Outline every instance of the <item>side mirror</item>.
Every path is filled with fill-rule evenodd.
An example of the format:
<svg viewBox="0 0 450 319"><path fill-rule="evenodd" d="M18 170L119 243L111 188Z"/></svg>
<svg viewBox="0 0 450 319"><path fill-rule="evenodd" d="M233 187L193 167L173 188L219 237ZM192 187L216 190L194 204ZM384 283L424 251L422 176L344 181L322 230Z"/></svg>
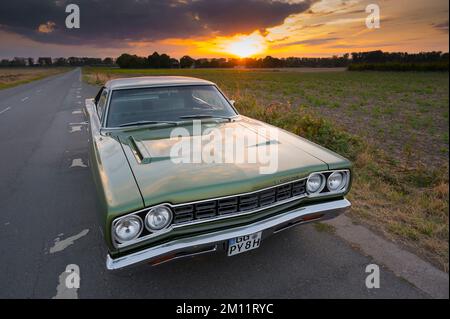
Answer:
<svg viewBox="0 0 450 319"><path fill-rule="evenodd" d="M229 101L233 107L234 105L235 107L235 100L229 100Z"/></svg>

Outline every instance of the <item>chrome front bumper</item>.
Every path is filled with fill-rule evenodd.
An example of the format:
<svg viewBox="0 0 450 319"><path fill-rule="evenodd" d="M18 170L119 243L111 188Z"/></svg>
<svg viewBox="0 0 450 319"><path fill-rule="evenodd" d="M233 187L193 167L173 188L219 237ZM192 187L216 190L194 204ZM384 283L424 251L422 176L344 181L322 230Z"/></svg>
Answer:
<svg viewBox="0 0 450 319"><path fill-rule="evenodd" d="M248 225L236 227L205 234L175 240L118 258L113 259L109 254L107 257L106 266L108 270L114 270L140 263L145 262L152 264L157 264L179 258L191 256L214 251L224 243L230 239L263 231L263 238L296 225L303 224L309 222L329 219L333 218L346 211L352 205L346 198L324 203L314 204L298 208Z"/></svg>

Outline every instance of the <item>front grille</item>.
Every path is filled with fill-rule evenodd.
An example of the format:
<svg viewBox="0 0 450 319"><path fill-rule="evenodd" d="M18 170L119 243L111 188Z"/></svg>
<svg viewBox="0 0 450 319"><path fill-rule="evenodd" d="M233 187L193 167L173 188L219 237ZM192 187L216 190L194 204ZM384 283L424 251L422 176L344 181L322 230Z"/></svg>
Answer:
<svg viewBox="0 0 450 319"><path fill-rule="evenodd" d="M174 214L174 224L178 224L212 217L238 213L243 213L275 204L292 198L306 195L306 179L294 182L244 195L239 195L213 200L207 200L197 203L182 205L177 206L173 208Z"/></svg>

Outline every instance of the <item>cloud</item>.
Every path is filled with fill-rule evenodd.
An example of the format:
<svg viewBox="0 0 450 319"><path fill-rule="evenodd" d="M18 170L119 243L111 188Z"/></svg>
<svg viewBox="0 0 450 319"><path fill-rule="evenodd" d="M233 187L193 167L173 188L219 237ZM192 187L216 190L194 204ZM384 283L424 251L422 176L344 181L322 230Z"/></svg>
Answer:
<svg viewBox="0 0 450 319"><path fill-rule="evenodd" d="M445 21L445 22L434 24L431 25L437 30L447 33L449 32L449 21Z"/></svg>
<svg viewBox="0 0 450 319"><path fill-rule="evenodd" d="M155 41L171 38L188 38L213 34L223 36L231 35L237 33L248 33L281 24L289 15L304 12L310 8L317 0L290 1L278 0L137 0L133 1L111 0L99 0L95 1L83 0L76 1L80 8L80 29L65 29L65 22L65 6L73 1L57 0L45 0L41 1L29 0L21 1L5 1L0 12L0 26L5 30L19 34L28 38L42 42L60 44L85 44L110 47L123 46L125 42L138 41ZM42 21L49 21L43 25Z"/></svg>
<svg viewBox="0 0 450 319"><path fill-rule="evenodd" d="M50 33L54 31L56 24L54 22L50 21L49 21L44 24L39 25L38 30L38 32L43 33Z"/></svg>
<svg viewBox="0 0 450 319"><path fill-rule="evenodd" d="M339 44L331 45L327 46L327 48L336 49L344 49L363 50L374 49L372 48L378 49L384 47L391 47L399 44L397 43L391 43L385 42L387 43L383 43L363 44Z"/></svg>
<svg viewBox="0 0 450 319"><path fill-rule="evenodd" d="M321 45L327 43L336 41L341 39L342 38L335 37L332 37L328 38L320 38L310 39L292 42L282 44L278 45L281 47L299 45L305 45L312 46Z"/></svg>

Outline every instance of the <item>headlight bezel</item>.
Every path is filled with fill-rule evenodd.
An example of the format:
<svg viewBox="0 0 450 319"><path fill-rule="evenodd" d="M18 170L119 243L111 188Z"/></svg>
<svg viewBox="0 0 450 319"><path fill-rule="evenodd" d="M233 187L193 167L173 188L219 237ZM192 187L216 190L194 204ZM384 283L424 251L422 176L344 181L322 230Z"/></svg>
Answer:
<svg viewBox="0 0 450 319"><path fill-rule="evenodd" d="M121 244L125 244L131 242L132 242L137 239L141 235L144 228L144 224L142 219L139 215L131 214L132 215L128 215L124 216L118 220L113 224L112 233L114 240ZM123 222L129 219L134 219L138 221L140 226L139 232L132 238L128 240L123 240L119 238L116 231L120 223Z"/></svg>
<svg viewBox="0 0 450 319"><path fill-rule="evenodd" d="M325 187L327 183L327 179L323 173L319 172L315 172L311 174L310 174L307 179L306 182L306 190L309 195L321 193ZM315 191L311 191L309 188L309 180L316 176L319 176L321 180L321 184L320 185Z"/></svg>
<svg viewBox="0 0 450 319"><path fill-rule="evenodd" d="M308 175L307 180L308 181L310 177L316 174L322 174L325 178L325 186L318 191L311 193L306 189L307 195L309 198L320 197L327 197L325 196L344 194L348 191L350 185L351 179L351 169L334 169L336 170L320 171L314 172ZM338 172L343 174L345 182L343 182L343 185L336 190L330 190L328 187L328 180L331 175ZM305 186L307 187L307 183Z"/></svg>
<svg viewBox="0 0 450 319"><path fill-rule="evenodd" d="M154 233L159 232L167 228L172 224L173 218L173 211L167 206L163 205L159 205L153 207L149 209L147 213L145 214L144 225L146 228L150 233ZM152 212L157 210L158 209L164 209L168 211L169 213L169 218L167 224L160 228L153 228L148 224L148 220L149 216Z"/></svg>
<svg viewBox="0 0 450 319"><path fill-rule="evenodd" d="M121 216L114 219L111 224L111 236L113 247L120 248L127 247L145 240L153 238L169 232L173 229L173 211L169 204L162 204L160 205L156 205L151 207L147 207L143 209L130 213ZM130 217L135 216L142 221L142 225L141 230L138 236L131 240L127 241L120 241L115 234L115 229L116 225L126 218ZM158 231L154 230L149 230L146 225L146 217L149 212L153 209L157 207L161 207L163 206L166 208L172 213L172 217L170 221L166 227Z"/></svg>
<svg viewBox="0 0 450 319"><path fill-rule="evenodd" d="M348 179L348 173L346 173L342 171L334 171L334 172L330 174L327 178L326 186L330 192L340 192L346 188L347 187ZM334 189L333 190L330 186L330 179L331 177L336 174L341 174L342 178L342 180L338 187Z"/></svg>

